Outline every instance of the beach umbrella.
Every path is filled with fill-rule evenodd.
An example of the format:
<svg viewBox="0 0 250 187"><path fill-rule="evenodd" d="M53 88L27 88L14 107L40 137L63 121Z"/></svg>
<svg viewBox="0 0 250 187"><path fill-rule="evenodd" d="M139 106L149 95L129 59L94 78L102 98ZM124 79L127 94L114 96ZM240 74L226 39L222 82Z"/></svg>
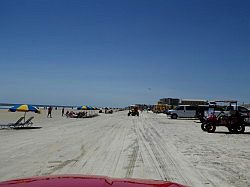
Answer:
<svg viewBox="0 0 250 187"><path fill-rule="evenodd" d="M77 107L77 110L85 110L89 111L90 110L92 114L92 111L97 110L97 108L92 106L82 105L84 106Z"/></svg>
<svg viewBox="0 0 250 187"><path fill-rule="evenodd" d="M31 105L23 104L18 104L20 105L16 105L10 108L9 109L10 112L16 112L16 111L20 112L24 112L24 120L25 122L25 118L26 112L31 112L40 113L40 110L36 107Z"/></svg>
<svg viewBox="0 0 250 187"><path fill-rule="evenodd" d="M87 106L88 110L93 110L95 109L91 106Z"/></svg>
<svg viewBox="0 0 250 187"><path fill-rule="evenodd" d="M81 110L89 110L89 107L85 105L79 107L76 109Z"/></svg>
<svg viewBox="0 0 250 187"><path fill-rule="evenodd" d="M86 105L78 107L76 108L79 110L88 110L88 106L84 106Z"/></svg>

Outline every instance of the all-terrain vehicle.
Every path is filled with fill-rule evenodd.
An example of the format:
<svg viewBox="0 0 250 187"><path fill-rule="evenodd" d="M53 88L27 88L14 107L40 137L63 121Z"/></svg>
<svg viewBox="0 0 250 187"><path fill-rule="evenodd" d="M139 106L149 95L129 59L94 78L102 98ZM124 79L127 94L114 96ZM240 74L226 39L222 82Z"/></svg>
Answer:
<svg viewBox="0 0 250 187"><path fill-rule="evenodd" d="M226 110L221 106L219 106L212 104L208 104L210 105L199 105L197 109L196 117L200 120L201 123L204 123L207 119L210 114L213 113L217 116L222 112Z"/></svg>
<svg viewBox="0 0 250 187"><path fill-rule="evenodd" d="M210 114L207 118L201 125L202 130L206 131L210 133L216 132L215 131L217 126L224 126L228 128L229 132L234 133L243 133L245 130L245 116L240 113L237 106L237 101L216 101L219 102L223 102L229 104L229 106L225 108L230 108L230 110L223 111L218 115L217 116L214 112ZM233 106L235 107L230 107Z"/></svg>
<svg viewBox="0 0 250 187"><path fill-rule="evenodd" d="M139 114L138 107L136 107L132 108L130 111L129 109L128 116L132 115L133 116L139 116Z"/></svg>

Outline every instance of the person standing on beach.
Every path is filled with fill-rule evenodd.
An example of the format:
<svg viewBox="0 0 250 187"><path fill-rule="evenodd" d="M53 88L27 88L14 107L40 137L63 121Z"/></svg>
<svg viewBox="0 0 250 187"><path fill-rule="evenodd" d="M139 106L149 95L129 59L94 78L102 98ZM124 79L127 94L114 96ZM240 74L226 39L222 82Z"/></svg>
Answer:
<svg viewBox="0 0 250 187"><path fill-rule="evenodd" d="M62 109L62 116L64 116L64 106Z"/></svg>
<svg viewBox="0 0 250 187"><path fill-rule="evenodd" d="M49 117L49 115L51 119L52 117L52 108L51 105L48 109L48 113L47 117Z"/></svg>

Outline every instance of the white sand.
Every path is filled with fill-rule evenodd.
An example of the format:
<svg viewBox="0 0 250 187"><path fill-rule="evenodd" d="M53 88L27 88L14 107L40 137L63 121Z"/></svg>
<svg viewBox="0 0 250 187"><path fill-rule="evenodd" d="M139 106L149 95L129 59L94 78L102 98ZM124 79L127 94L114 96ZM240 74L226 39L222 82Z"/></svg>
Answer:
<svg viewBox="0 0 250 187"><path fill-rule="evenodd" d="M83 174L104 175L113 177L140 178L168 180L191 186L250 186L250 127L246 127L247 134L226 134L227 129L222 127L216 129L218 133L210 134L203 132L200 128L200 124L196 123L192 120L175 120L167 119L165 115L158 115L144 112L140 117L128 117L126 112L120 112L112 114L103 114L98 117L90 119L69 119L60 116L60 111L53 111L53 119L46 118L46 114L35 115L35 126L42 126L42 129L22 130L0 130L0 180L41 175L70 174ZM1 121L6 121L22 115L17 113L13 114L0 112L0 117ZM29 113L29 116L35 114Z"/></svg>

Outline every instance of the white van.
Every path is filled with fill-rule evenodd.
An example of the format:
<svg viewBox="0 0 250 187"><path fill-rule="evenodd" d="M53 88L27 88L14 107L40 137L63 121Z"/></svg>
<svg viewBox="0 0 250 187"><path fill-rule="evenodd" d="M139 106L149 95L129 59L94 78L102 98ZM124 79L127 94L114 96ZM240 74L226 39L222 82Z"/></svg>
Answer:
<svg viewBox="0 0 250 187"><path fill-rule="evenodd" d="M171 117L173 119L177 119L178 117L183 118L195 118L196 116L197 111L197 107L196 106L184 105L180 105L178 106L173 110L169 110L168 113Z"/></svg>

